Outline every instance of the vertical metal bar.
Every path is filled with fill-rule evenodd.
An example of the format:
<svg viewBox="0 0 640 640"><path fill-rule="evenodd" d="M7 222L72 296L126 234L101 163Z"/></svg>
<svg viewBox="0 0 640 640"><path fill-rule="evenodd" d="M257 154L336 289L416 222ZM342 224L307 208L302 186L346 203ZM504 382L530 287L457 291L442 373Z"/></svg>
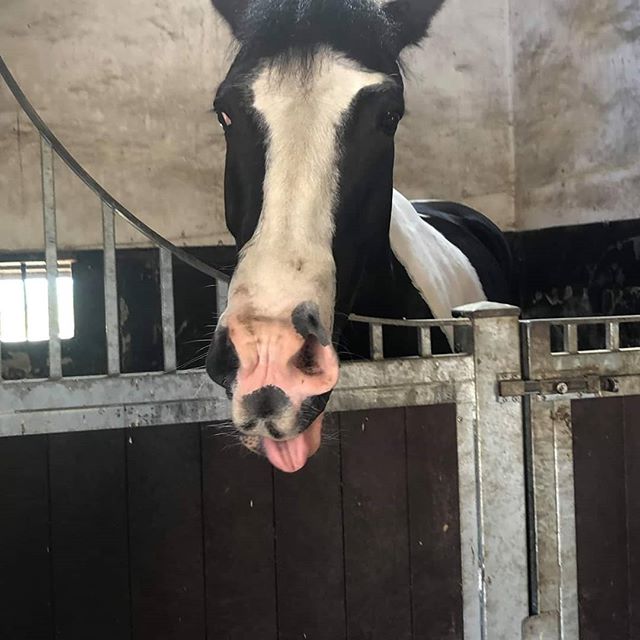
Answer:
<svg viewBox="0 0 640 640"><path fill-rule="evenodd" d="M529 615L527 544L526 527L522 400L518 398L506 403L496 397L496 381L499 376L518 380L522 373L519 337L519 309L505 305L482 303L454 309L454 315L470 318L473 324L473 339L474 383L472 401L475 406L475 421L466 429L472 429L474 451L470 452L467 442L465 456L459 462L474 469L477 507L477 543L475 596L480 599L479 631L465 624L464 637L485 640L520 639L522 621ZM469 524L467 515L463 525L468 528Z"/></svg>
<svg viewBox="0 0 640 640"><path fill-rule="evenodd" d="M120 374L120 348L117 280L117 274L115 240L115 224L113 207L102 201L103 244L104 290L105 312L105 329L107 348L107 371L109 376L114 376Z"/></svg>
<svg viewBox="0 0 640 640"><path fill-rule="evenodd" d="M220 280L216 280L216 308L218 320L226 308L228 301L228 296L229 284L226 282Z"/></svg>
<svg viewBox="0 0 640 640"><path fill-rule="evenodd" d="M567 353L572 354L578 354L578 329L577 325L573 324L569 324L564 326L564 349Z"/></svg>
<svg viewBox="0 0 640 640"><path fill-rule="evenodd" d="M41 136L41 165L44 227L45 253L48 294L49 350L49 377L53 379L62 378L61 347L59 335L59 326L57 284L58 271L57 264L57 244L56 211L54 176L54 162L53 151L50 143Z"/></svg>
<svg viewBox="0 0 640 640"><path fill-rule="evenodd" d="M477 406L475 400L475 381L456 383L456 405L459 502L462 606L463 604L463 638L471 640L486 640L486 595L481 557L484 544L481 522L482 516L479 497L481 489L479 482L477 447Z"/></svg>
<svg viewBox="0 0 640 640"><path fill-rule="evenodd" d="M371 324L369 325L370 335L370 347L372 360L377 361L384 359L383 330L381 325Z"/></svg>
<svg viewBox="0 0 640 640"><path fill-rule="evenodd" d="M431 328L420 328L418 331L418 343L419 355L424 358L428 358L432 355Z"/></svg>
<svg viewBox="0 0 640 640"><path fill-rule="evenodd" d="M534 515L537 562L535 567L538 608L538 613L558 611L559 635L549 636L561 640L579 640L575 510L571 402L566 400L547 402L542 399L531 400L532 465L534 496Z"/></svg>
<svg viewBox="0 0 640 640"><path fill-rule="evenodd" d="M176 352L175 329L175 318L173 284L173 265L171 252L165 248L159 248L160 262L160 280L161 302L161 311L164 357L164 370L167 372L175 371L177 367Z"/></svg>
<svg viewBox="0 0 640 640"><path fill-rule="evenodd" d="M27 267L23 261L20 265L20 275L22 286L23 304L24 322L25 340L29 341L28 340L29 332L29 320L27 290Z"/></svg>
<svg viewBox="0 0 640 640"><path fill-rule="evenodd" d="M620 326L618 322L607 322L606 327L606 349L610 351L620 351Z"/></svg>

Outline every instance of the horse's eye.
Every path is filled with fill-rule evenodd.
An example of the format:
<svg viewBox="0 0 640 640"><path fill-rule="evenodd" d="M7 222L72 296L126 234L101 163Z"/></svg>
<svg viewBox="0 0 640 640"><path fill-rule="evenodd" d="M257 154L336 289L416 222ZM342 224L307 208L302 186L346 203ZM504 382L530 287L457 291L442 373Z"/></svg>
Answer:
<svg viewBox="0 0 640 640"><path fill-rule="evenodd" d="M381 128L384 133L388 135L393 136L396 132L399 123L401 119L400 113L393 111L387 111L382 117L381 124Z"/></svg>
<svg viewBox="0 0 640 640"><path fill-rule="evenodd" d="M218 120L223 129L225 129L225 130L231 126L232 122L230 117L224 112L220 111L221 112L217 112L217 114Z"/></svg>

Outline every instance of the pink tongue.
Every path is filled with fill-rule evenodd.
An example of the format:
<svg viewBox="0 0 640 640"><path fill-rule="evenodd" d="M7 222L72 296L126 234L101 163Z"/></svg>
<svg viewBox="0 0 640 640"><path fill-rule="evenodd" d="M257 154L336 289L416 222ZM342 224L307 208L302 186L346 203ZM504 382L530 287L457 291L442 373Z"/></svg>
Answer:
<svg viewBox="0 0 640 640"><path fill-rule="evenodd" d="M263 438L263 444L266 455L272 465L284 472L291 473L298 471L303 468L309 457L313 455L319 447L322 424L322 416L320 416L307 430L298 436L291 440L281 442L275 441L269 438Z"/></svg>

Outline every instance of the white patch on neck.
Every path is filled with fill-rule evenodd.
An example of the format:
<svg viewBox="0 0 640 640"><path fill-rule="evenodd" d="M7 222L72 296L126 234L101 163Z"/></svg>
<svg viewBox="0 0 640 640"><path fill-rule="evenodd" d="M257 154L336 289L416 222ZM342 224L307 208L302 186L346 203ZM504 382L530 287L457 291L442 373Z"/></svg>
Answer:
<svg viewBox="0 0 640 640"><path fill-rule="evenodd" d="M291 72L276 65L267 65L257 76L253 84L254 106L263 119L266 137L266 158L263 207L256 231L245 247L230 292L230 303L234 292L241 284L250 288L248 297L258 312L274 314L289 312L301 301L314 301L318 303L325 326L331 326L335 293L335 267L332 251L334 224L333 215L338 183L339 143L338 138L339 128L356 95L364 88L384 83L388 76L364 69L354 62L326 48L317 54L313 69L302 77L294 68Z"/></svg>
<svg viewBox="0 0 640 640"><path fill-rule="evenodd" d="M399 192L394 190L393 195L390 231L390 242L393 253L406 270L412 282L430 308L435 319L449 318L453 309L459 306L487 300L476 270L464 253L434 228L423 220L410 202ZM446 329L445 334L453 347L453 329Z"/></svg>

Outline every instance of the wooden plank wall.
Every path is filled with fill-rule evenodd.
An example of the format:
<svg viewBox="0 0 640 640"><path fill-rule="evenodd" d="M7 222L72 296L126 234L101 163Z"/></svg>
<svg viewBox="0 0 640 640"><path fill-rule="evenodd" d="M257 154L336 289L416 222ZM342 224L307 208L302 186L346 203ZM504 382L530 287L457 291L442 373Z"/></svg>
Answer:
<svg viewBox="0 0 640 640"><path fill-rule="evenodd" d="M576 493L577 554L581 640L637 640L640 636L640 398L584 400L573 403L573 438Z"/></svg>
<svg viewBox="0 0 640 640"><path fill-rule="evenodd" d="M199 425L5 439L0 441L0 639L5 640L108 640L340 640L462 639L455 406L353 412L332 416L325 427L325 445L301 473L290 476L274 470L265 461L243 450L222 428Z"/></svg>

